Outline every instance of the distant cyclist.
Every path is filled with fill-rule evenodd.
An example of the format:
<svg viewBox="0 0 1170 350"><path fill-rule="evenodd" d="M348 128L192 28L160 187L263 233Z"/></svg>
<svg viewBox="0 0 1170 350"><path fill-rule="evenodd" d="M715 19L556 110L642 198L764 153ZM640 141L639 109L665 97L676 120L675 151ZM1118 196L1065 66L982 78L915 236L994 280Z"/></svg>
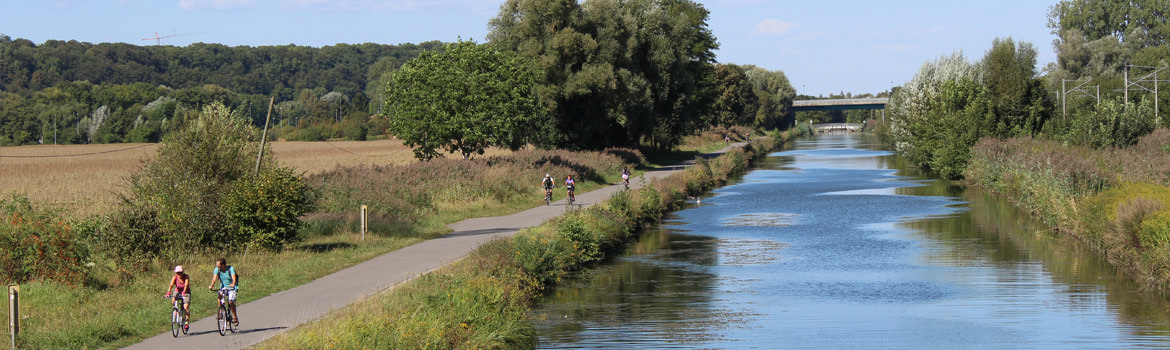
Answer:
<svg viewBox="0 0 1170 350"><path fill-rule="evenodd" d="M542 186L545 190L546 200L551 200L552 190L555 184L554 180L550 174L546 174L542 181Z"/></svg>
<svg viewBox="0 0 1170 350"><path fill-rule="evenodd" d="M175 298L183 300L181 302L185 315L183 322L183 326L185 329L189 329L188 319L190 314L189 309L191 293L190 282L190 276L184 272L183 266L179 265L174 268L174 273L167 288L166 297L171 298L170 290L175 289Z"/></svg>
<svg viewBox="0 0 1170 350"><path fill-rule="evenodd" d="M236 309L236 303L238 284L237 273L233 266L226 265L226 259L221 257L216 262L216 266L213 272L213 277L209 290L228 289L227 293L222 297L226 298L225 302L229 307L232 314L233 325L238 327L239 321L238 313ZM217 285L216 281L220 282Z"/></svg>
<svg viewBox="0 0 1170 350"><path fill-rule="evenodd" d="M574 193L575 187L575 182L572 175L567 175L565 182L566 187L568 196L570 201L574 201L575 199Z"/></svg>
<svg viewBox="0 0 1170 350"><path fill-rule="evenodd" d="M628 167L624 167L622 171L621 175L624 185L626 189L629 189L629 182L630 172L628 169Z"/></svg>

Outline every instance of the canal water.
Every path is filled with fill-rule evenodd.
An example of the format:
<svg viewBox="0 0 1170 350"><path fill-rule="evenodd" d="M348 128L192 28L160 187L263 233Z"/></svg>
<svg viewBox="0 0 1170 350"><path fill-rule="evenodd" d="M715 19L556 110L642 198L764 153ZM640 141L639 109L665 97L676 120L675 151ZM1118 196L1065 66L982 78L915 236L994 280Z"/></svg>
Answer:
<svg viewBox="0 0 1170 350"><path fill-rule="evenodd" d="M542 300L532 314L541 348L628 349L843 349L1124 349L1170 347L1170 308L1163 293L1141 293L1113 268L1072 243L1052 237L1043 226L998 197L920 175L867 135L839 135L796 141L786 150L772 154L759 168L671 216L668 222L629 246L626 253L563 284Z"/></svg>

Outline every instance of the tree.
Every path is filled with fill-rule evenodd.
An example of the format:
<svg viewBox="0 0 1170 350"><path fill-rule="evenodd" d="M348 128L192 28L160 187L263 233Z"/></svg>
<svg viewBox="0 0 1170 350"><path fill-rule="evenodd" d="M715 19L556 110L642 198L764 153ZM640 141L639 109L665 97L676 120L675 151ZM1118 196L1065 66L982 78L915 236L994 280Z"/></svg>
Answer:
<svg viewBox="0 0 1170 350"><path fill-rule="evenodd" d="M758 104L755 109L754 126L769 129L783 128L787 126L786 119L795 96L795 91L784 73L780 71L772 71L752 65L745 65L744 70L757 96Z"/></svg>
<svg viewBox="0 0 1170 350"><path fill-rule="evenodd" d="M733 64L716 64L714 71L714 87L717 95L711 111L711 118L707 121L708 125L721 125L725 126L754 124L754 110L748 109L759 105L759 100L743 68Z"/></svg>
<svg viewBox="0 0 1170 350"><path fill-rule="evenodd" d="M534 93L539 75L532 63L512 53L487 44L479 45L469 40L447 45L442 52L427 51L410 61L395 73L385 93L385 116L391 119L390 130L412 147L417 158L428 160L440 155L437 151L441 149L450 153L459 152L465 159L474 154L483 154L486 147L495 146L517 149L533 139L535 127L543 123L543 111Z"/></svg>
<svg viewBox="0 0 1170 350"><path fill-rule="evenodd" d="M708 13L700 4L687 0L644 0L630 1L596 0L581 2L570 0L508 0L501 8L500 14L490 22L489 40L539 63L542 75L538 92L552 117L551 138L543 145L570 148L596 148L643 143L662 148L671 147L691 129L702 126L701 119L714 97L711 80L716 42L706 24Z"/></svg>
<svg viewBox="0 0 1170 350"><path fill-rule="evenodd" d="M1031 135L1039 131L1049 116L1052 109L1046 97L1047 93L1041 81L1036 78L1035 68L1037 51L1030 43L1022 42L1016 45L1011 38L1001 39L997 38L981 62L983 73L983 82L990 94L989 99L993 105L993 112L996 117L988 126L992 135L1000 137Z"/></svg>

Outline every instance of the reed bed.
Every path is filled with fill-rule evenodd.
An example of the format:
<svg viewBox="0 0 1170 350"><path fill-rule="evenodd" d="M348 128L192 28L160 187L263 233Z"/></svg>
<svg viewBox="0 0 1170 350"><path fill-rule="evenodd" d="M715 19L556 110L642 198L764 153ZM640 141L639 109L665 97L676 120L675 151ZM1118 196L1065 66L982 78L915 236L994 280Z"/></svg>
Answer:
<svg viewBox="0 0 1170 350"><path fill-rule="evenodd" d="M968 182L991 190L1002 195L1034 213L1052 228L1056 234L1080 240L1114 265L1126 271L1146 290L1163 290L1170 287L1170 130L1160 129L1141 138L1136 145L1124 148L1093 149L1079 146L1067 146L1058 142L1026 138L981 140L972 149L972 159L965 175Z"/></svg>

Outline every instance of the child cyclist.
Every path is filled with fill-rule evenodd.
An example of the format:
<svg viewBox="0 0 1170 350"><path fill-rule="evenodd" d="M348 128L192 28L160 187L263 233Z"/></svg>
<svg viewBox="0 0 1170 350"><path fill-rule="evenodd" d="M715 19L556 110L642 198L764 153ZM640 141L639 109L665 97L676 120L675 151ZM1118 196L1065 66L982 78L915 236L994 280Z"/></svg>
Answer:
<svg viewBox="0 0 1170 350"><path fill-rule="evenodd" d="M174 273L167 288L166 298L171 299L171 294L170 293L173 288L175 291L174 297L182 300L181 302L184 313L183 326L185 331L190 328L188 323L190 313L189 309L191 292L190 283L190 277L184 271L183 266L179 265L174 268Z"/></svg>

